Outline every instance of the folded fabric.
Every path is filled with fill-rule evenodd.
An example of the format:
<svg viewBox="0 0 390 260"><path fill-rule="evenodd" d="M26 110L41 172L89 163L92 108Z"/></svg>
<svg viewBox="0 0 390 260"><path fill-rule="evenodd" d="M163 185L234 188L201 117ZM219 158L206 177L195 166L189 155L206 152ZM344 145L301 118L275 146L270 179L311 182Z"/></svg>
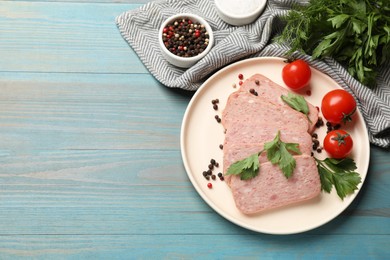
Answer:
<svg viewBox="0 0 390 260"><path fill-rule="evenodd" d="M218 16L213 0L163 0L149 3L137 9L124 12L116 18L117 25L123 37L137 54L145 66L156 79L168 87L194 91L198 89L208 76L230 63L247 58L267 56L273 56L284 57L289 46L281 46L271 42L274 35L282 31L283 25L279 18L288 12L295 1L289 0L268 0L266 8L260 17L252 24L236 27L226 23ZM390 61L381 67L377 81L378 87L370 89L357 81L337 62L330 58L323 60L312 60L310 56L297 53L296 57L306 60L313 67L330 76L342 87L354 95L358 102L358 106L364 117L369 133L370 142L381 147L390 148ZM158 41L158 30L162 22L171 15L184 12L198 14L210 24L214 32L215 44L211 51L200 61L188 69L183 69L173 66L165 60L159 50Z"/></svg>

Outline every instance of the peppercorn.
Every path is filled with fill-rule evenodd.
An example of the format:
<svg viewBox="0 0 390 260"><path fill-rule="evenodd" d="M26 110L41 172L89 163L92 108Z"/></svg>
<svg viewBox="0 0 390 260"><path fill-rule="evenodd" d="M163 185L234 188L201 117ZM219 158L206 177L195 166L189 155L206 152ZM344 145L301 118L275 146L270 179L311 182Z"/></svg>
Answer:
<svg viewBox="0 0 390 260"><path fill-rule="evenodd" d="M238 74L238 77L241 81L244 77L243 74L239 73L241 74Z"/></svg>
<svg viewBox="0 0 390 260"><path fill-rule="evenodd" d="M208 183L207 186L210 190L212 187L212 183Z"/></svg>
<svg viewBox="0 0 390 260"><path fill-rule="evenodd" d="M316 123L316 127L318 128L324 125L324 123L321 117L319 117L317 122Z"/></svg>
<svg viewBox="0 0 390 260"><path fill-rule="evenodd" d="M256 78L255 83L256 85L260 85L259 79L258 81Z"/></svg>
<svg viewBox="0 0 390 260"><path fill-rule="evenodd" d="M221 144L220 143L219 147L222 151L223 149L223 145Z"/></svg>
<svg viewBox="0 0 390 260"><path fill-rule="evenodd" d="M255 89L251 88L249 91L250 93L256 96L258 96L258 94Z"/></svg>
<svg viewBox="0 0 390 260"><path fill-rule="evenodd" d="M221 118L217 115L215 115L215 118L218 123L222 122L221 121Z"/></svg>
<svg viewBox="0 0 390 260"><path fill-rule="evenodd" d="M204 25L193 21L187 18L180 18L168 24L163 29L163 33L162 38L164 44L170 52L178 56L185 57L192 57L197 55L203 52L207 47L209 43L209 35Z"/></svg>

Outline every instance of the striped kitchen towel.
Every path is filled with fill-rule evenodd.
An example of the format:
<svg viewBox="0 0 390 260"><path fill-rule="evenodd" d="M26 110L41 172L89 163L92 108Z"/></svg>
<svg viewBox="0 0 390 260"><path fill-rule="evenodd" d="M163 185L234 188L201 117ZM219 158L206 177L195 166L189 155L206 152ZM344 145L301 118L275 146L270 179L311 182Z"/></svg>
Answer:
<svg viewBox="0 0 390 260"><path fill-rule="evenodd" d="M268 0L266 8L260 17L252 24L237 27L229 25L219 18L213 0L165 0L151 2L137 9L124 12L116 18L117 25L123 37L130 45L153 76L160 82L168 87L195 91L207 78L211 74L228 64L246 58L266 56L276 56L283 57L289 47L277 45L271 41L274 35L280 32L283 27L279 17L287 13L295 1L291 0ZM378 86L371 90L357 81L338 63L334 59L317 60L312 61L310 56L298 54L298 58L302 58L309 62L311 66L329 75L341 86L354 95L358 102L358 106L364 117L369 131L370 142L381 147L390 148L390 61L381 67L377 81ZM199 15L209 22L214 32L215 44L211 51L198 63L187 69L182 69L169 64L162 56L159 50L157 32L162 22L171 15L184 12L194 13Z"/></svg>

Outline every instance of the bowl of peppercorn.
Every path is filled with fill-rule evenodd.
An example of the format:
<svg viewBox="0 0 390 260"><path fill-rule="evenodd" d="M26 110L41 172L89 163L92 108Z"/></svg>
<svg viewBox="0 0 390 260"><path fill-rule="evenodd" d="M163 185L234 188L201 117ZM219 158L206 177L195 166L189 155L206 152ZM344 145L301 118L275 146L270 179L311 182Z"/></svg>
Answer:
<svg viewBox="0 0 390 260"><path fill-rule="evenodd" d="M214 41L212 29L208 23L201 17L197 15L188 13L182 13L170 17L163 22L159 30L159 42L160 48L165 59L170 63L178 67L185 68L189 68L205 56L209 52L213 45Z"/></svg>

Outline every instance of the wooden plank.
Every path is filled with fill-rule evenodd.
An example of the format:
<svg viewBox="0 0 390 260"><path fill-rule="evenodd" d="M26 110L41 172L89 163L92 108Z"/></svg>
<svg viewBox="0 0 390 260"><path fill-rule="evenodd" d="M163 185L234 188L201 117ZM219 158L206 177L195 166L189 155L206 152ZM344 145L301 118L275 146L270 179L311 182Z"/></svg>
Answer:
<svg viewBox="0 0 390 260"><path fill-rule="evenodd" d="M146 69L133 51L120 35L115 23L115 17L125 11L137 8L142 4L69 3L57 2L28 2L0 1L0 71L56 72L127 73L147 73Z"/></svg>
<svg viewBox="0 0 390 260"><path fill-rule="evenodd" d="M247 231L225 220L212 210L196 193L187 177L181 162L180 152L176 150L169 151L153 150L69 150L51 151L31 151L20 154L2 152L0 158L0 220L1 226L0 235L43 234L149 234L209 234L211 229L214 234L230 234L247 233ZM387 188L390 184L390 174L376 175L372 174L356 202L340 216L325 226L309 232L313 234L390 234L390 214L388 204ZM381 157L373 150L375 156Z"/></svg>
<svg viewBox="0 0 390 260"><path fill-rule="evenodd" d="M135 74L130 77L126 74L44 74L34 73L28 74L0 73L0 140L3 149L18 151L29 149L147 149L171 149L179 147L179 137L182 118L190 97L193 93L174 90L161 85L148 74Z"/></svg>
<svg viewBox="0 0 390 260"><path fill-rule="evenodd" d="M26 257L30 259L149 259L389 259L388 240L380 235L347 236L343 235L334 236L318 235L287 236L283 237L277 236L268 236L252 234L241 235L146 235L86 236L74 235L70 236L62 235L50 236L46 235L34 236L4 236L0 237L1 246L0 251L4 259L15 259L15 257Z"/></svg>

